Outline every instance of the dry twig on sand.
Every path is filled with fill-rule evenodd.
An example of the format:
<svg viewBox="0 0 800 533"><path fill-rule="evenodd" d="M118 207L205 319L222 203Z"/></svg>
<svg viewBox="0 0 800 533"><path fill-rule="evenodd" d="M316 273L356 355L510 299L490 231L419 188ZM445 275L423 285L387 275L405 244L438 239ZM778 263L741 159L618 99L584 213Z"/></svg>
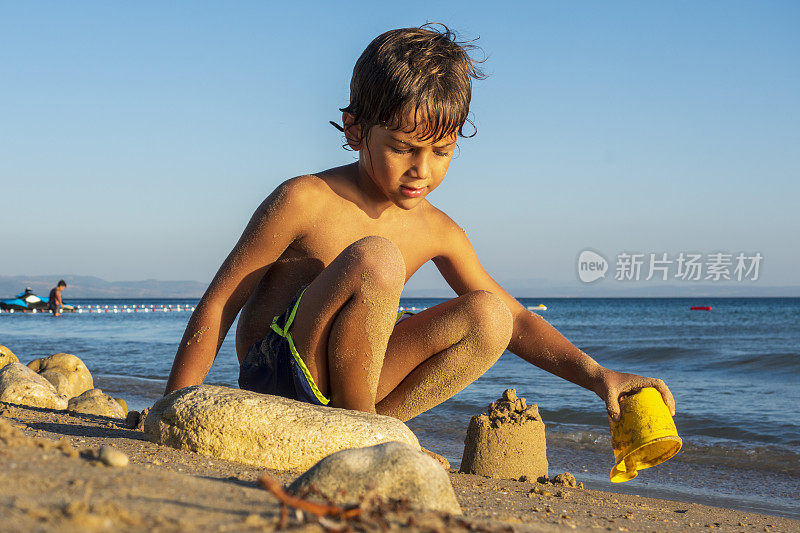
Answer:
<svg viewBox="0 0 800 533"><path fill-rule="evenodd" d="M279 527L285 527L288 516L287 507L288 506L313 514L318 518L329 517L333 517L344 520L348 520L361 514L362 510L359 506L347 507L342 507L331 504L323 504L290 495L283 488L281 483L267 474L263 474L259 479L261 486L276 497L281 504L281 518L279 523Z"/></svg>

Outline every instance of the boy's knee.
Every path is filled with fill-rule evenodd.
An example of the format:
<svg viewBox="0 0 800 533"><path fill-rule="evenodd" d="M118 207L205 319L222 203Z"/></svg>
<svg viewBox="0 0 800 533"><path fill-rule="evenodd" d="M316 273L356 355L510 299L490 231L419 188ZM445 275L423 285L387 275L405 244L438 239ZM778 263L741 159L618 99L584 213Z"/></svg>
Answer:
<svg viewBox="0 0 800 533"><path fill-rule="evenodd" d="M489 291L478 290L468 293L466 303L468 307L473 327L479 333L482 338L493 345L501 346L505 349L509 342L513 331L513 316L505 303L500 297Z"/></svg>
<svg viewBox="0 0 800 533"><path fill-rule="evenodd" d="M358 266L363 278L364 276L369 277L370 281L377 284L385 289L401 289L405 283L405 262L401 252L395 243L389 239L379 236L367 236L355 242L348 247L349 255Z"/></svg>

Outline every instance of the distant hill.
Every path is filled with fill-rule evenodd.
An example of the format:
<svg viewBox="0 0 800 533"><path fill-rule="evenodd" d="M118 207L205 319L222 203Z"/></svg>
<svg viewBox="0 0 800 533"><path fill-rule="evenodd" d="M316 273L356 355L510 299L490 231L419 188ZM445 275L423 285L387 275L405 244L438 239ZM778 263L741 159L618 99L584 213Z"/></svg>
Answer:
<svg viewBox="0 0 800 533"><path fill-rule="evenodd" d="M559 283L537 278L529 280L500 280L501 285L515 297L551 298L566 297L800 297L800 286L765 286L732 282L712 284L671 283L665 284L604 282L584 284L577 281L573 283ZM201 298L208 284L195 281L174 281L152 280L110 282L93 276L62 276L69 285L64 299L95 298ZM38 294L46 296L61 277L57 275L47 276L0 276L0 299L10 298L23 291L25 287L30 287ZM403 291L402 297L453 298L456 294L442 282L440 286L427 287L409 286Z"/></svg>
<svg viewBox="0 0 800 533"><path fill-rule="evenodd" d="M132 281L117 281L111 282L92 276L75 276L54 275L50 276L0 276L0 299L10 298L20 293L27 287L31 287L37 294L47 296L59 279L64 279L68 286L64 296L64 300L86 298L200 298L205 290L208 284L195 281L170 281L154 280Z"/></svg>
<svg viewBox="0 0 800 533"><path fill-rule="evenodd" d="M766 286L733 282L696 284L688 283L663 283L631 282L627 283L603 281L594 284L553 282L538 279L534 281L518 280L498 280L501 285L516 298L629 298L678 297L689 298L738 297L742 298L753 297L800 297L800 286ZM451 298L456 295L450 288L443 285L439 287L405 289L402 297L411 298Z"/></svg>

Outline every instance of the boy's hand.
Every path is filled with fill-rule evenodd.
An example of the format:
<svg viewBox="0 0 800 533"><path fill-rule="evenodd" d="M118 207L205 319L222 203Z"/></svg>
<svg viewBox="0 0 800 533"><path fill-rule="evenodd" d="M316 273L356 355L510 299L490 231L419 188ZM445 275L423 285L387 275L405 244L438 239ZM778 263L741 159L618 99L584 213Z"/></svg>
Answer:
<svg viewBox="0 0 800 533"><path fill-rule="evenodd" d="M618 372L612 370L604 369L595 391L605 402L609 416L615 421L619 419L620 413L619 396L632 394L644 388L653 387L659 391L672 416L675 416L675 403L671 392L665 383L660 379L643 377L638 375Z"/></svg>

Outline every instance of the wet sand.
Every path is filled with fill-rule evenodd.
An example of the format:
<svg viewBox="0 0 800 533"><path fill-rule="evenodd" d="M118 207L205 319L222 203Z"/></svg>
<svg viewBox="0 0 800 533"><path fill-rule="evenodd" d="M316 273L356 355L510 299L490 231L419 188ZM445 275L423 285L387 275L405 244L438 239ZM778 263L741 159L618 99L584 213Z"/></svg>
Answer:
<svg viewBox="0 0 800 533"><path fill-rule="evenodd" d="M269 471L160 446L147 441L142 432L125 428L122 421L91 415L74 415L40 409L0 404L0 513L3 531L57 530L62 531L175 531L180 530L249 531L274 530L280 518L280 506L274 497L259 487L256 479L266 472L288 485L299 473ZM725 531L800 531L800 521L703 505L535 483L491 479L452 472L450 478L464 513L463 518L414 512L385 505L374 509L360 520L348 523L355 530L379 531L383 527L423 530L552 531L579 529L619 531L678 531L719 529ZM95 458L98 448L105 445L115 447L129 456L130 464L125 467L110 467ZM307 514L300 520L291 510L286 527L321 531L325 528Z"/></svg>

